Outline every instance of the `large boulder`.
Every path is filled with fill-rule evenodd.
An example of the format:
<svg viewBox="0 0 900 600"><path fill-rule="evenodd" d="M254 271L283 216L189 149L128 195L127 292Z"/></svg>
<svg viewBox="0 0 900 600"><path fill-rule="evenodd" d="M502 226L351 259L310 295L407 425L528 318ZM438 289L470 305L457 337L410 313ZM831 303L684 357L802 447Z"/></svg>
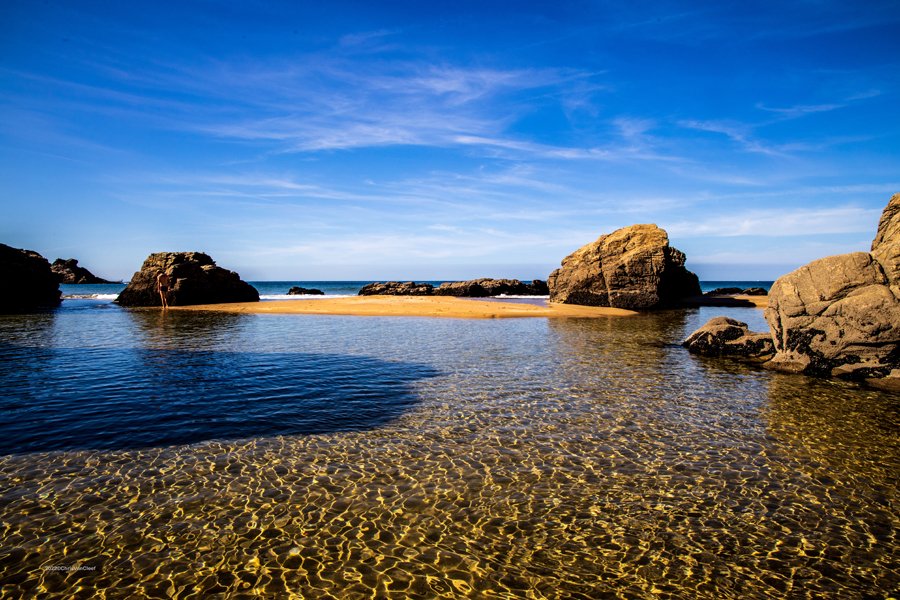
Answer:
<svg viewBox="0 0 900 600"><path fill-rule="evenodd" d="M895 294L900 297L900 193L893 195L883 212L878 227L877 232L871 247L871 253L880 264Z"/></svg>
<svg viewBox="0 0 900 600"><path fill-rule="evenodd" d="M601 237L593 243L584 246L563 259L561 266L550 275L548 282L551 302L612 307L635 310L651 309L677 305L682 298L701 296L701 290L697 276L685 268L685 254L669 245L668 235L663 229L651 224L640 224L623 228Z"/></svg>
<svg viewBox="0 0 900 600"><path fill-rule="evenodd" d="M63 259L59 258L54 261L51 266L52 271L58 276L60 282L66 284L100 284L117 283L97 277L87 269L78 265L78 261L74 258L70 259Z"/></svg>
<svg viewBox="0 0 900 600"><path fill-rule="evenodd" d="M491 297L503 295L548 295L549 291L546 283L541 280L534 280L529 285L517 279L498 279L482 278L468 281L443 283L433 291L434 295L465 297Z"/></svg>
<svg viewBox="0 0 900 600"><path fill-rule="evenodd" d="M725 317L715 317L693 333L681 344L692 353L709 356L728 356L757 362L761 362L771 359L775 352L773 341L770 333L756 333L750 331L746 323Z"/></svg>
<svg viewBox="0 0 900 600"><path fill-rule="evenodd" d="M198 252L163 252L150 255L116 300L120 305L132 307L145 306L161 306L161 300L156 288L156 278L161 271L168 274L171 282L168 298L170 306L260 301L258 291L240 278L237 273L218 267L209 255Z"/></svg>
<svg viewBox="0 0 900 600"><path fill-rule="evenodd" d="M363 286L357 294L361 296L370 295L396 295L419 296L432 295L434 287L431 284L411 282L401 282L391 281L389 282L376 282Z"/></svg>
<svg viewBox="0 0 900 600"><path fill-rule="evenodd" d="M0 294L0 313L11 313L26 312L37 309L55 307L61 303L61 295L58 278L51 269L50 264L44 257L33 251L14 248L0 243L0 279L3 283L4 293Z"/></svg>
<svg viewBox="0 0 900 600"><path fill-rule="evenodd" d="M784 371L869 381L884 387L900 387L900 247L900 195L894 195L884 212L870 253L860 252L828 257L814 261L778 279L769 291L769 305L765 315L772 330L777 354L768 366Z"/></svg>

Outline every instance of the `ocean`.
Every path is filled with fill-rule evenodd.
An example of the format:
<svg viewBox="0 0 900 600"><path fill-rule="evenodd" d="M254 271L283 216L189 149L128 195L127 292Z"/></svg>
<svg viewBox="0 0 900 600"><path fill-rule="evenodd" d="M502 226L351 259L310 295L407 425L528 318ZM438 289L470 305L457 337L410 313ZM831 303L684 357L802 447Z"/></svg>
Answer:
<svg viewBox="0 0 900 600"><path fill-rule="evenodd" d="M249 281L260 293L261 300L311 299L318 296L295 296L287 294L288 290L295 286L320 290L329 296L355 296L363 286L374 281ZM61 289L65 298L90 298L112 300L123 290L126 284L76 285L62 284ZM704 293L717 288L726 287L738 287L745 289L752 287L761 287L767 290L771 287L773 281L701 281L701 288ZM437 287L447 280L423 281Z"/></svg>
<svg viewBox="0 0 900 600"><path fill-rule="evenodd" d="M775 373L750 365L689 355L679 342L714 315L727 315L764 330L762 311L752 308L697 308L604 319L457 319L203 313L121 308L111 300L122 286L62 286L67 297L59 309L34 315L0 315L0 597L261 597L806 598L888 597L900 587L897 557L900 516L900 405L895 395L847 383ZM276 282L256 285L264 297L280 297L290 285L317 287L333 295L350 295L363 283Z"/></svg>

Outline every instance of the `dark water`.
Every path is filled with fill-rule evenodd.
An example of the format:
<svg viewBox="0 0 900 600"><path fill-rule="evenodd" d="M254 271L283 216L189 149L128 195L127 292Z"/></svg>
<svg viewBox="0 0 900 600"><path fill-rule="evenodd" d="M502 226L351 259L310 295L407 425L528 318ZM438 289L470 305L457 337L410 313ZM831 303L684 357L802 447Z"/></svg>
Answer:
<svg viewBox="0 0 900 600"><path fill-rule="evenodd" d="M676 343L713 315L728 314L763 329L761 312L752 308L672 311L631 318L472 320L182 313L124 309L96 300L70 300L54 313L0 317L0 597L212 598L216 597L851 598L887 598L900 587L897 528L900 523L900 401L887 393L687 355Z"/></svg>

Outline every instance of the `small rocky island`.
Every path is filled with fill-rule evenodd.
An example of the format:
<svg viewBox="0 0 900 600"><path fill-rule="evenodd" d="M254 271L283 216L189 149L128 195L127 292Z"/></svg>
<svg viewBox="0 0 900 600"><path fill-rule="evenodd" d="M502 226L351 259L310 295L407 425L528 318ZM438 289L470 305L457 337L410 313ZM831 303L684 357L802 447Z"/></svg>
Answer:
<svg viewBox="0 0 900 600"><path fill-rule="evenodd" d="M900 194L895 194L884 209L870 252L857 252L818 259L776 280L769 293L769 304L765 314L771 333L750 335L745 326L739 334L739 323L724 324L720 318L713 319L683 342L691 352L713 356L735 355L765 360L765 367L785 372L866 381L878 387L900 390ZM773 341L774 354L766 344L750 347L736 341L746 336L768 336ZM754 347L760 351L753 357Z"/></svg>
<svg viewBox="0 0 900 600"><path fill-rule="evenodd" d="M259 302L259 295L256 289L241 279L237 273L218 267L209 255L199 252L160 252L149 256L116 300L118 304L129 307L160 306L161 302L156 286L157 275L162 272L168 274L171 282L168 298L170 306L178 306L242 302Z"/></svg>
<svg viewBox="0 0 900 600"><path fill-rule="evenodd" d="M620 308L632 310L644 310L678 306L684 298L701 296L701 290L697 276L685 268L686 254L670 246L666 231L653 224L637 224L614 231L579 249L562 260L561 267L550 274L548 281L551 302Z"/></svg>
<svg viewBox="0 0 900 600"><path fill-rule="evenodd" d="M293 286L288 290L287 295L324 295L324 291L314 288L306 288L298 286Z"/></svg>
<svg viewBox="0 0 900 600"><path fill-rule="evenodd" d="M77 260L73 258L67 259L63 259L59 258L54 261L51 266L52 271L59 277L60 283L67 284L103 284L120 283L103 279L96 276L87 269L79 265Z"/></svg>
<svg viewBox="0 0 900 600"><path fill-rule="evenodd" d="M0 313L16 313L56 307L62 302L58 278L51 268L49 261L38 253L33 251L14 248L0 243L0 279L3 283L4 293L0 294Z"/></svg>
<svg viewBox="0 0 900 600"><path fill-rule="evenodd" d="M360 289L357 295L365 296L369 295L438 296L469 297L478 298L516 295L531 296L546 296L549 292L546 282L539 280L534 280L530 283L525 283L517 279L501 279L482 278L473 280L456 282L446 282L436 287L427 283L405 282L378 282L367 285Z"/></svg>

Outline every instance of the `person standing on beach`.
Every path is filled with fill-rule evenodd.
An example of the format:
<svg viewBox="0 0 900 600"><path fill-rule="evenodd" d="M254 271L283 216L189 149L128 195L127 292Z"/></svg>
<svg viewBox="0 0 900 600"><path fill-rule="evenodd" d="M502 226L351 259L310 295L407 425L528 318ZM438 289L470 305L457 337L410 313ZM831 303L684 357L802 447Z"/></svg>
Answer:
<svg viewBox="0 0 900 600"><path fill-rule="evenodd" d="M170 284L170 278L168 274L162 271L158 272L156 279L157 289L160 295L161 304L164 309L168 307L167 295Z"/></svg>

